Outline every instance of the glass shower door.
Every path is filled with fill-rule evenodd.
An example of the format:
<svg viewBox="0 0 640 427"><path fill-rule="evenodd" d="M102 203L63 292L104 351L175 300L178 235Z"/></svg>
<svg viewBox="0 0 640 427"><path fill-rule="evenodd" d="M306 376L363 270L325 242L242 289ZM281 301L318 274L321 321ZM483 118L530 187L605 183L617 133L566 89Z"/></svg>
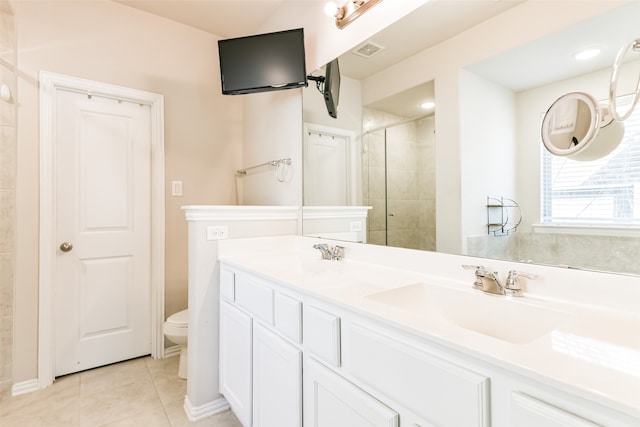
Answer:
<svg viewBox="0 0 640 427"><path fill-rule="evenodd" d="M369 218L368 242L375 244L416 249L435 250L435 153L434 120L432 116L380 129L366 134L365 143L366 150L363 161L365 200L372 208Z"/></svg>

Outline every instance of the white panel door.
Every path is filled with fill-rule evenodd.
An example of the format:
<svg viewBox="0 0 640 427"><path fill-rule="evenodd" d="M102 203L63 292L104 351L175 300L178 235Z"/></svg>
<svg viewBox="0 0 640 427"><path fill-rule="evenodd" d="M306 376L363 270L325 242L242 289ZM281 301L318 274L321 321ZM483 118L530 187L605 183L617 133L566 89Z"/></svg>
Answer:
<svg viewBox="0 0 640 427"><path fill-rule="evenodd" d="M54 293L56 362L55 376L63 375L151 353L150 285L150 231L151 145L150 106L59 90L56 95L55 134L55 211L57 255Z"/></svg>
<svg viewBox="0 0 640 427"><path fill-rule="evenodd" d="M304 206L343 206L349 204L348 195L349 182L348 177L348 140L344 137L328 135L321 135L317 133L310 132L305 137L304 170Z"/></svg>
<svg viewBox="0 0 640 427"><path fill-rule="evenodd" d="M259 324L255 322L253 332L253 427L300 427L302 423L302 351Z"/></svg>
<svg viewBox="0 0 640 427"><path fill-rule="evenodd" d="M304 369L304 427L398 427L399 419L398 413L388 407L324 366L312 359L306 359Z"/></svg>

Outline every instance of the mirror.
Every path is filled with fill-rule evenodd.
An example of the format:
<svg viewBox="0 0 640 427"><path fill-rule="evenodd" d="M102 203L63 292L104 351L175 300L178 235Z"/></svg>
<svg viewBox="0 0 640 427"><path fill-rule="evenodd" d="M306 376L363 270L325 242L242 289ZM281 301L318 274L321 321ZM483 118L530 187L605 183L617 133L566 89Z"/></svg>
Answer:
<svg viewBox="0 0 640 427"><path fill-rule="evenodd" d="M453 71L462 74L456 86L461 99L460 117L447 117L453 109L450 104L440 109L441 101L457 94L436 91L434 112L401 112L398 100L411 94L416 95L411 102L415 105L422 91L447 86L441 81L451 76L428 67L415 72L426 77L421 83L400 66L412 62L395 57L388 69L373 63L367 71L351 64L361 59L350 51L339 58L343 75L338 119L330 119L315 88L306 88L303 93L304 119L307 126L322 125L330 132L346 130L353 134L354 158L349 158L352 179L345 178L356 190L348 205L368 206L366 232L352 233L350 228L359 230L359 217L347 216L342 228L332 225L324 228L304 219L302 233L420 249L629 274L639 274L640 238L627 227L574 232L570 227L540 227L540 156L544 150L540 136L542 119L554 100L569 92L588 91L600 102L606 99L611 66L619 48L638 36L634 17L640 13L640 3L631 2L617 7L603 7L604 12L565 29L486 58L467 52L473 59ZM487 233L487 217L493 216L486 199L503 197L516 199L522 210L524 219L516 231L503 237ZM384 49L385 34L411 34L413 40L417 36L405 21L426 12L427 4L384 31L380 37L373 36L364 50ZM441 162L434 152L446 150L446 136L449 123L460 125L460 158L453 158L459 165ZM376 74L385 76L389 86L403 86L394 79L419 82L375 101L366 91L381 81L369 77ZM576 39L581 46L598 45L603 53L591 64L576 64L566 53L574 53ZM448 217L462 216L457 238L449 239ZM423 49L438 51L454 34L446 34ZM446 193L448 181L462 181L462 194ZM624 90L618 89L621 94L632 93L638 74L635 70ZM393 141L396 134L409 135L410 144L397 147ZM403 227L404 241L393 236L393 226ZM446 210L451 198L459 199L462 207ZM490 12L494 15L521 4L501 2L505 9ZM602 28L616 28L615 36L603 34ZM500 145L486 149L481 147L500 139ZM469 88L492 88L470 94ZM440 125L438 137L434 137L436 120ZM489 18L486 14L480 21L468 23L469 27ZM509 215L509 206L504 206L500 213ZM393 178L394 167L403 173ZM585 132L583 143L591 140ZM305 157L305 164L316 160Z"/></svg>

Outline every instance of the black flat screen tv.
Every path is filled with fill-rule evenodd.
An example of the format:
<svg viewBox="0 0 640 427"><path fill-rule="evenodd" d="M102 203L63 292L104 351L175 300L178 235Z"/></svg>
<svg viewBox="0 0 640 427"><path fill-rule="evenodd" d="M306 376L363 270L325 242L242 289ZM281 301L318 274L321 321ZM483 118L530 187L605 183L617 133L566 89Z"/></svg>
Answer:
<svg viewBox="0 0 640 427"><path fill-rule="evenodd" d="M329 115L334 118L337 118L337 109L339 101L340 87L341 78L338 60L337 58L326 65L323 93L324 98L327 110Z"/></svg>
<svg viewBox="0 0 640 427"><path fill-rule="evenodd" d="M305 58L304 33L302 28L222 40L218 40L220 66L222 85L222 93L230 95L245 94L301 87L307 85Z"/></svg>

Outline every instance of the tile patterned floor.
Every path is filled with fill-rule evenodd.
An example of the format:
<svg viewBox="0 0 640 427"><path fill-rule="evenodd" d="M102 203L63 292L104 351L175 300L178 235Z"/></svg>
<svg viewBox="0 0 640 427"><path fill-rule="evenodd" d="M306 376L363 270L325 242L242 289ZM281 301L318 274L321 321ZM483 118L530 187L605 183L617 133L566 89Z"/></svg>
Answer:
<svg viewBox="0 0 640 427"><path fill-rule="evenodd" d="M0 396L0 427L96 427L100 426L119 427L138 426L161 427L181 427L185 426L210 427L242 427L233 413L229 410L196 422L189 422L183 410L184 397L186 393L186 381L177 377L178 357L155 360L149 357L145 357L62 377L55 382L51 387L35 392L13 397Z"/></svg>

